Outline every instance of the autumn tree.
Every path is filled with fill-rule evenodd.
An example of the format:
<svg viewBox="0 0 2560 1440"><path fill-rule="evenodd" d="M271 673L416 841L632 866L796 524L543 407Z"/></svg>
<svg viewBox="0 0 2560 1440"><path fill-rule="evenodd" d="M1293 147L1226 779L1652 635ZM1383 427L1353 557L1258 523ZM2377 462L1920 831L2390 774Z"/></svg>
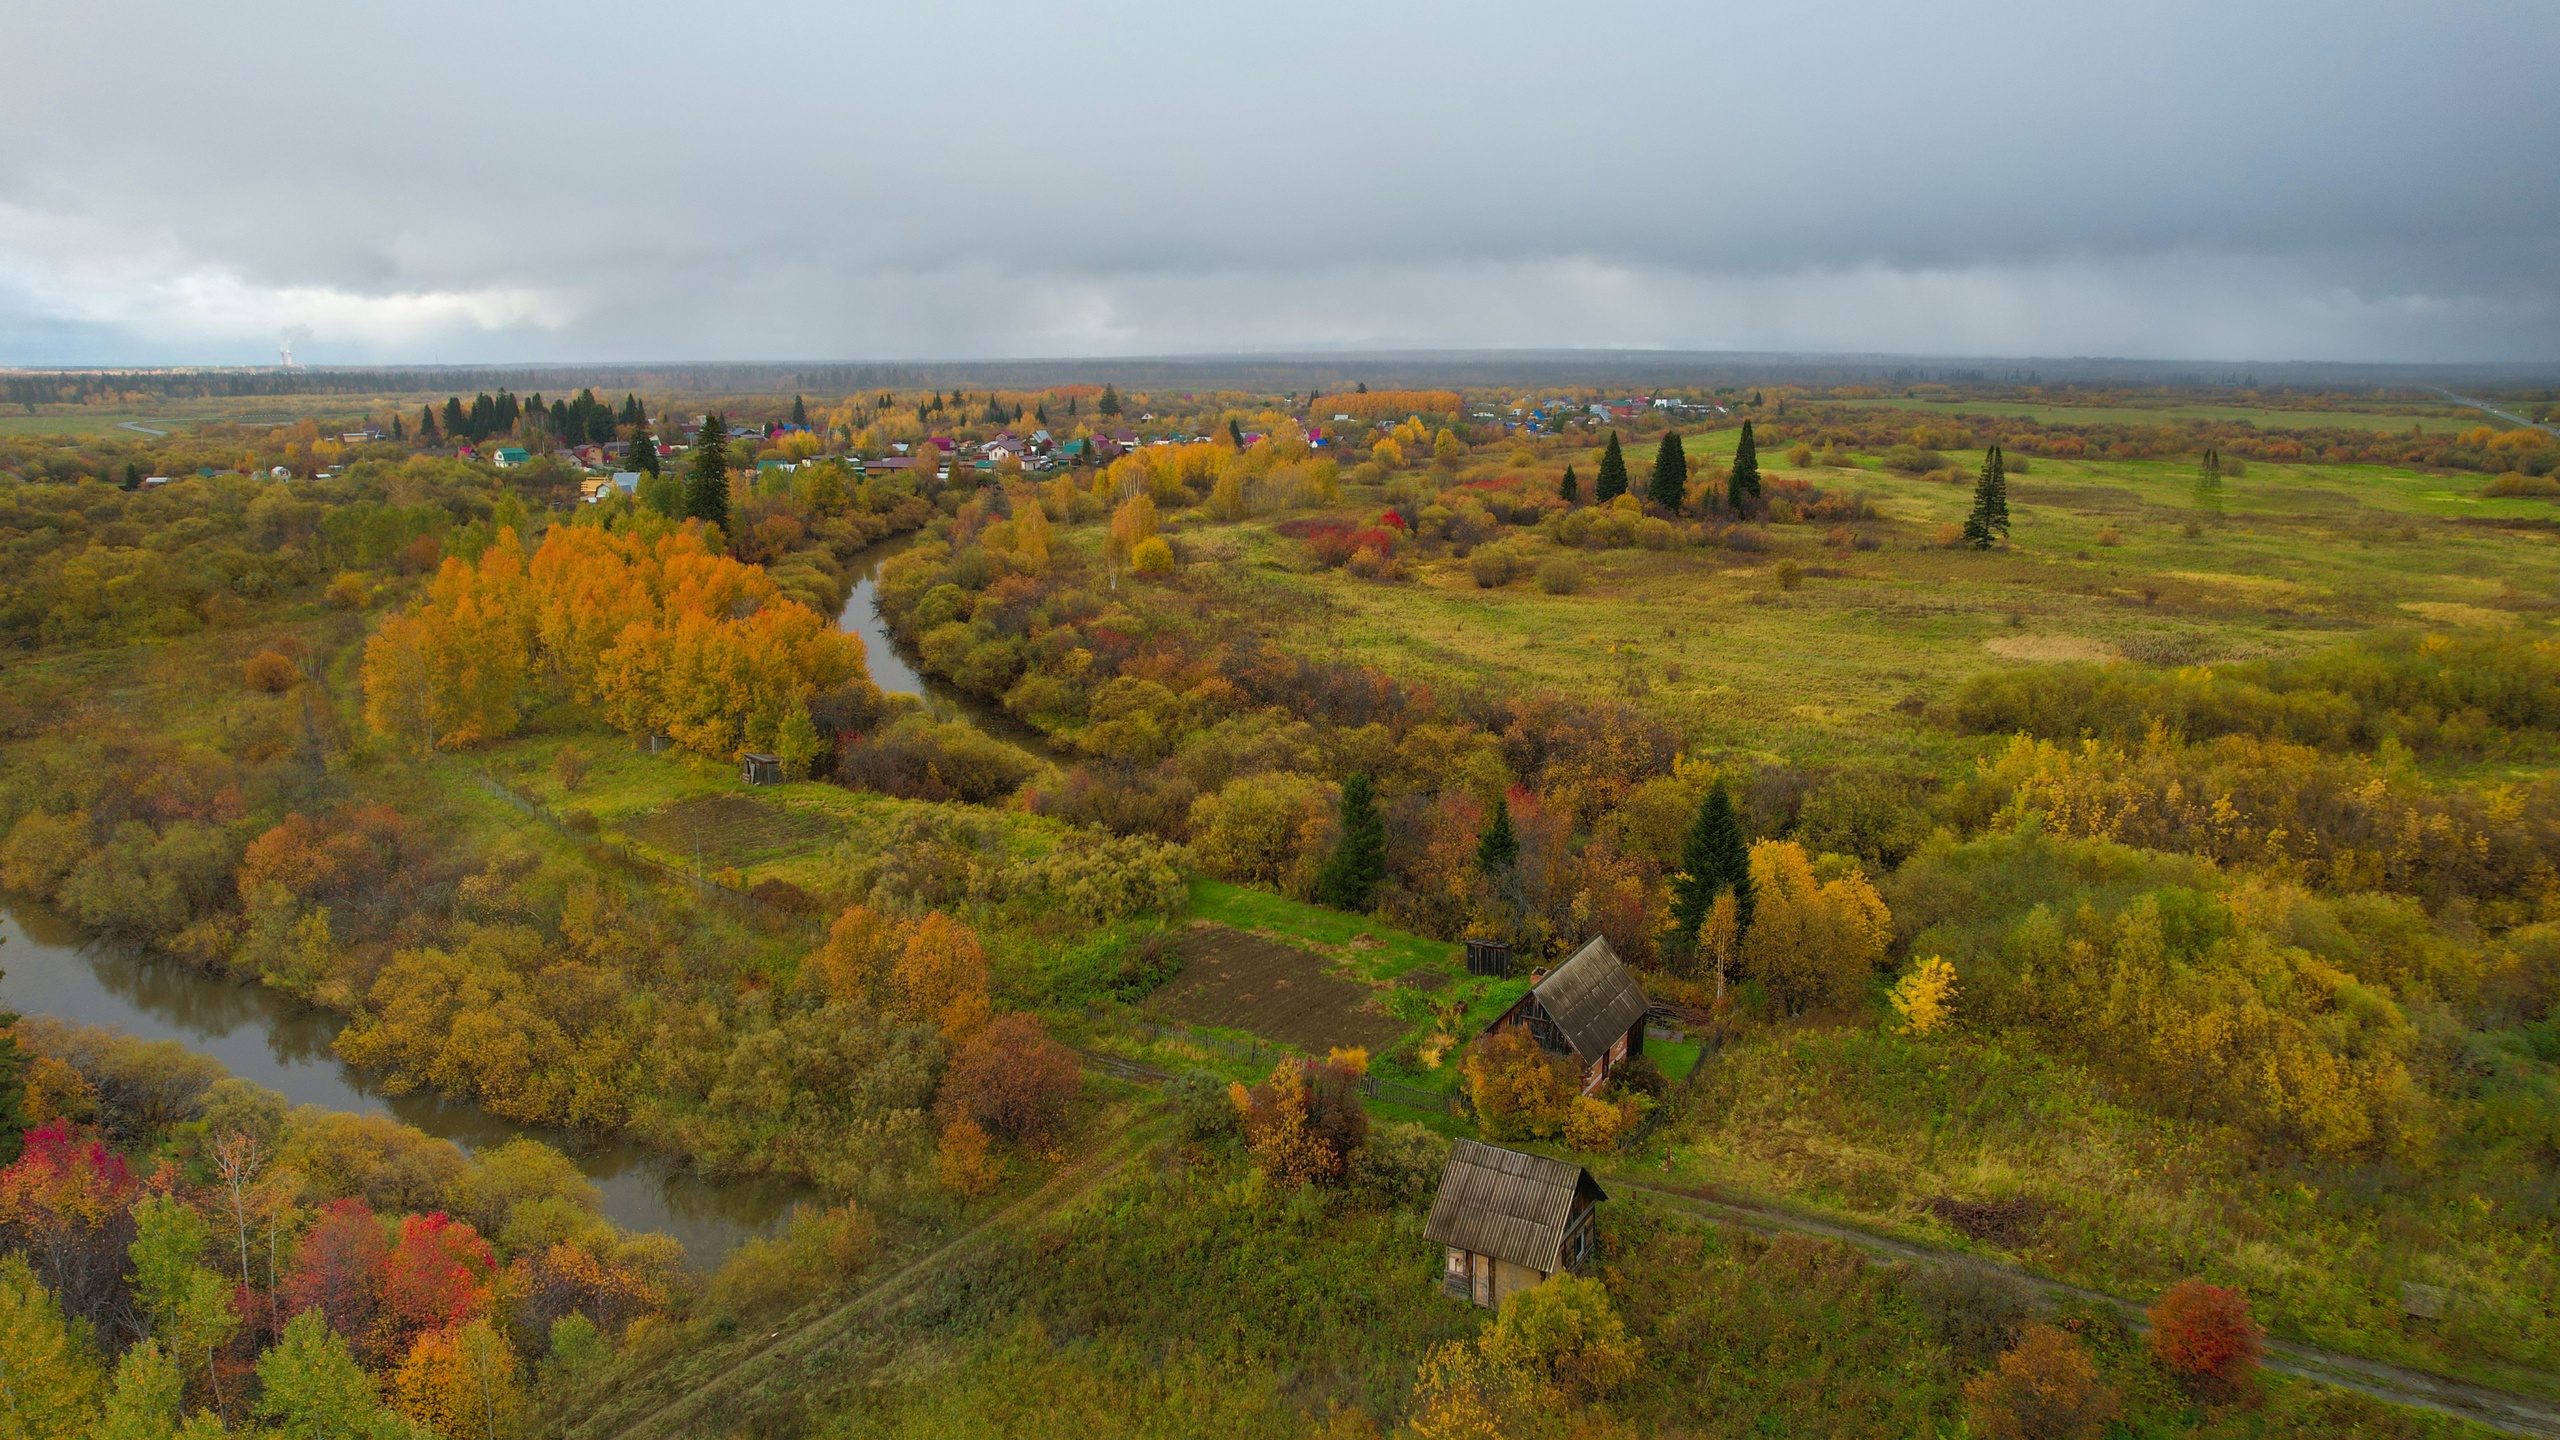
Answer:
<svg viewBox="0 0 2560 1440"><path fill-rule="evenodd" d="M1366 773L1354 773L1344 782L1339 809L1339 834L1334 850L1316 879L1317 903L1351 913L1365 913L1386 871L1384 823L1376 808L1373 782Z"/></svg>
<svg viewBox="0 0 2560 1440"><path fill-rule="evenodd" d="M1604 504L1627 492L1629 481L1618 432L1611 430L1598 467L1593 495L1594 503Z"/></svg>
<svg viewBox="0 0 2560 1440"><path fill-rule="evenodd" d="M1505 1298L1494 1323L1479 1340L1486 1359L1495 1365L1547 1379L1574 1399L1590 1399L1613 1391L1634 1380L1641 1360L1642 1342L1628 1331L1602 1282L1594 1278L1564 1274Z"/></svg>
<svg viewBox="0 0 2560 1440"><path fill-rule="evenodd" d="M890 975L891 992L884 1011L899 1018L934 1026L952 1040L966 1040L986 1024L990 1008L988 992L989 974L986 954L974 930L937 910L917 922L906 934Z"/></svg>
<svg viewBox="0 0 2560 1440"><path fill-rule="evenodd" d="M404 1216L380 1267L379 1312L376 1323L384 1339L381 1354L405 1354L418 1335L453 1326L471 1317L484 1301L483 1287L495 1270L494 1255L475 1229L439 1213Z"/></svg>
<svg viewBox="0 0 2560 1440"><path fill-rule="evenodd" d="M34 1440L79 1440L87 1435L102 1381L84 1338L75 1332L54 1296L45 1289L23 1257L13 1254L0 1259L0 1384L4 1384L7 1406L0 1416L10 1433Z"/></svg>
<svg viewBox="0 0 2560 1440"><path fill-rule="evenodd" d="M1737 515L1746 515L1763 493L1757 460L1753 423L1747 419L1743 423L1728 478L1727 507Z"/></svg>
<svg viewBox="0 0 2560 1440"><path fill-rule="evenodd" d="M729 526L728 433L722 416L713 414L706 416L687 461L683 499L683 514L720 530L725 535Z"/></svg>
<svg viewBox="0 0 2560 1440"><path fill-rule="evenodd" d="M1358 1067L1341 1056L1320 1061L1283 1058L1262 1084L1249 1089L1237 1082L1228 1091L1249 1151L1264 1172L1286 1185L1331 1184L1341 1180L1368 1140L1368 1122L1358 1088Z"/></svg>
<svg viewBox="0 0 2560 1440"><path fill-rule="evenodd" d="M1754 894L1753 920L1742 938L1740 954L1745 971L1762 982L1792 1014L1819 1007L1847 1008L1856 1004L1887 950L1892 918L1864 873L1854 869L1820 882L1801 847L1791 841L1761 841L1751 848L1750 865Z"/></svg>
<svg viewBox="0 0 2560 1440"><path fill-rule="evenodd" d="M384 1224L360 1198L347 1197L323 1205L316 1220L295 1247L293 1266L283 1285L286 1307L292 1314L315 1313L338 1335L362 1338L372 1336L379 1307L380 1275L391 1244Z"/></svg>
<svg viewBox="0 0 2560 1440"><path fill-rule="evenodd" d="M1681 436L1675 429L1665 433L1658 447L1650 483L1648 498L1655 504L1676 513L1685 502L1689 468Z"/></svg>
<svg viewBox="0 0 2560 1440"><path fill-rule="evenodd" d="M449 1440L498 1440L513 1432L526 1404L513 1351L486 1321L476 1319L420 1336L390 1379L394 1403L402 1413Z"/></svg>
<svg viewBox="0 0 2560 1440"><path fill-rule="evenodd" d="M1954 967L1938 955L1917 962L1897 983L1888 997L1894 1011L1902 1017L1901 1032L1926 1036L1944 1027L1952 1014L1958 986Z"/></svg>
<svg viewBox="0 0 2560 1440"><path fill-rule="evenodd" d="M1080 1081L1080 1066L1074 1052L1050 1037L1038 1017L1018 1011L1001 1014L961 1045L945 1075L937 1105L946 1125L966 1121L990 1132L1036 1148L1052 1145L1061 1133Z"/></svg>
<svg viewBox="0 0 2560 1440"><path fill-rule="evenodd" d="M1480 1037L1471 1044L1461 1067L1484 1136L1492 1140L1527 1138L1552 1139L1562 1134L1580 1090L1571 1063L1544 1051L1523 1027L1511 1026Z"/></svg>
<svg viewBox="0 0 2560 1440"><path fill-rule="evenodd" d="M2003 457L1999 446L1990 446L1979 473L1972 506L1962 531L1965 543L1976 550L1988 550L1999 539L2005 539L2010 531Z"/></svg>
<svg viewBox="0 0 2560 1440"><path fill-rule="evenodd" d="M2115 1391L2101 1381L2095 1362L2075 1340L2048 1326L2039 1323L2023 1326L2016 1344L1999 1358L1994 1369L1973 1377L1963 1387L1975 1433L1989 1440L2095 1440L2116 1416L2120 1404Z"/></svg>

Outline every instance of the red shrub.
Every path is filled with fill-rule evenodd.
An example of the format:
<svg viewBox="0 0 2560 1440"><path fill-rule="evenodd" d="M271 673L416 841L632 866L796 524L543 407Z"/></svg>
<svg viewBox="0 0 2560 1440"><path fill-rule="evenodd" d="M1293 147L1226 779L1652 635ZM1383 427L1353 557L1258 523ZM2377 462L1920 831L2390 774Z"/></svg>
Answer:
<svg viewBox="0 0 2560 1440"><path fill-rule="evenodd" d="M959 1049L946 1075L938 1105L946 1123L966 1118L989 1132L1030 1143L1047 1141L1063 1127L1067 1108L1079 1085L1079 1065L1073 1052L1049 1037L1039 1019L1021 1011L999 1015Z"/></svg>
<svg viewBox="0 0 2560 1440"><path fill-rule="evenodd" d="M2155 1356L2171 1369L2190 1378L2228 1382L2256 1365L2262 1351L2263 1332L2249 1317L2245 1295L2191 1278L2168 1290L2147 1312L2153 1328L2149 1343Z"/></svg>

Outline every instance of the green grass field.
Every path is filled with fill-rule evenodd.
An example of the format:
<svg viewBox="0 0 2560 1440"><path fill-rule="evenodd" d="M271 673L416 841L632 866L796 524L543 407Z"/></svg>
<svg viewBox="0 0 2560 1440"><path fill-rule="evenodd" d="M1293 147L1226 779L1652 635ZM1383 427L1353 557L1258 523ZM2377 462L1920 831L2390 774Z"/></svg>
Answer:
<svg viewBox="0 0 2560 1440"><path fill-rule="evenodd" d="M2011 482L2012 544L1990 553L1944 549L1936 538L1969 508L1971 490L1874 469L1767 470L1868 498L1884 517L1877 550L1833 548L1822 525L1768 525L1769 551L1624 549L1576 554L1587 579L1579 594L1548 595L1527 577L1495 590L1478 589L1464 560L1448 554L1411 562L1401 584L1305 569L1299 545L1255 524L1228 531L1273 614L1304 616L1293 642L1311 652L1377 665L1399 676L1493 689L1626 694L1708 750L1823 766L1858 757L1942 772L1972 744L1914 714L1981 670L2073 659L2192 665L2296 653L2380 628L2542 627L2560 606L2560 511L2543 501L2480 497L2482 479L2367 466L2256 465L2226 484L2219 516L2197 510L2191 469L2180 461L2037 461ZM1733 440L1721 433L1692 447L1693 466L1720 477ZM1792 559L1804 574L1800 589L1781 589L1777 568ZM1384 495L1352 488L1345 508L1383 506Z"/></svg>
<svg viewBox="0 0 2560 1440"><path fill-rule="evenodd" d="M2441 401L2386 402L2386 407L2367 411L2176 403L2157 405L2079 405L2051 400L2021 401L1916 396L1883 398L1844 403L1899 408L1934 416L1981 415L2009 416L2060 425L2161 424L2188 421L2234 421L2271 431L2322 428L2362 429L2398 433L2407 431L2413 423L2423 424L2431 435L2483 424L2502 429L2507 425L2480 412Z"/></svg>

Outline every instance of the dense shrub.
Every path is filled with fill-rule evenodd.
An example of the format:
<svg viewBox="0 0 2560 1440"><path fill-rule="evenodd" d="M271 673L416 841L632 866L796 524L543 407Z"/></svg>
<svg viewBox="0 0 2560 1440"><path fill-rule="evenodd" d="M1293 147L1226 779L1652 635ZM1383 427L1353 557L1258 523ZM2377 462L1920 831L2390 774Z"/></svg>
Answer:
<svg viewBox="0 0 2560 1440"><path fill-rule="evenodd" d="M2262 1348L2263 1331L2250 1319L2246 1298L2237 1292L2192 1278L2172 1287L2147 1311L2152 1327L2149 1343L2152 1353L2173 1371L2192 1379L2228 1385L2257 1364Z"/></svg>
<svg viewBox="0 0 2560 1440"><path fill-rule="evenodd" d="M1551 595L1567 595L1577 593L1584 585L1584 573L1580 563L1569 557L1558 556L1550 558L1541 564L1537 573L1538 583L1544 592Z"/></svg>

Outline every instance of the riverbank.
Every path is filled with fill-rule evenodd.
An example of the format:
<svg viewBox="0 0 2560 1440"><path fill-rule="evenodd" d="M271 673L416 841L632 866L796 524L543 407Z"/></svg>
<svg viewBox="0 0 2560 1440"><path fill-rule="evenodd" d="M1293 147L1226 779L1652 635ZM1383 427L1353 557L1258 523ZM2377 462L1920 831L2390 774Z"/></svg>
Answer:
<svg viewBox="0 0 2560 1440"><path fill-rule="evenodd" d="M0 897L0 1005L25 1014L114 1029L148 1040L170 1040L222 1064L234 1076L274 1091L295 1104L360 1114L383 1114L475 1153L521 1136L539 1140L568 1155L599 1192L602 1214L626 1231L664 1233L683 1243L689 1268L706 1274L744 1240L777 1230L806 1189L762 1180L715 1181L633 1139L515 1124L474 1105L426 1091L387 1095L376 1079L338 1059L331 1045L347 1020L264 987L217 978L171 958L151 956L84 935L74 923L22 897Z"/></svg>

